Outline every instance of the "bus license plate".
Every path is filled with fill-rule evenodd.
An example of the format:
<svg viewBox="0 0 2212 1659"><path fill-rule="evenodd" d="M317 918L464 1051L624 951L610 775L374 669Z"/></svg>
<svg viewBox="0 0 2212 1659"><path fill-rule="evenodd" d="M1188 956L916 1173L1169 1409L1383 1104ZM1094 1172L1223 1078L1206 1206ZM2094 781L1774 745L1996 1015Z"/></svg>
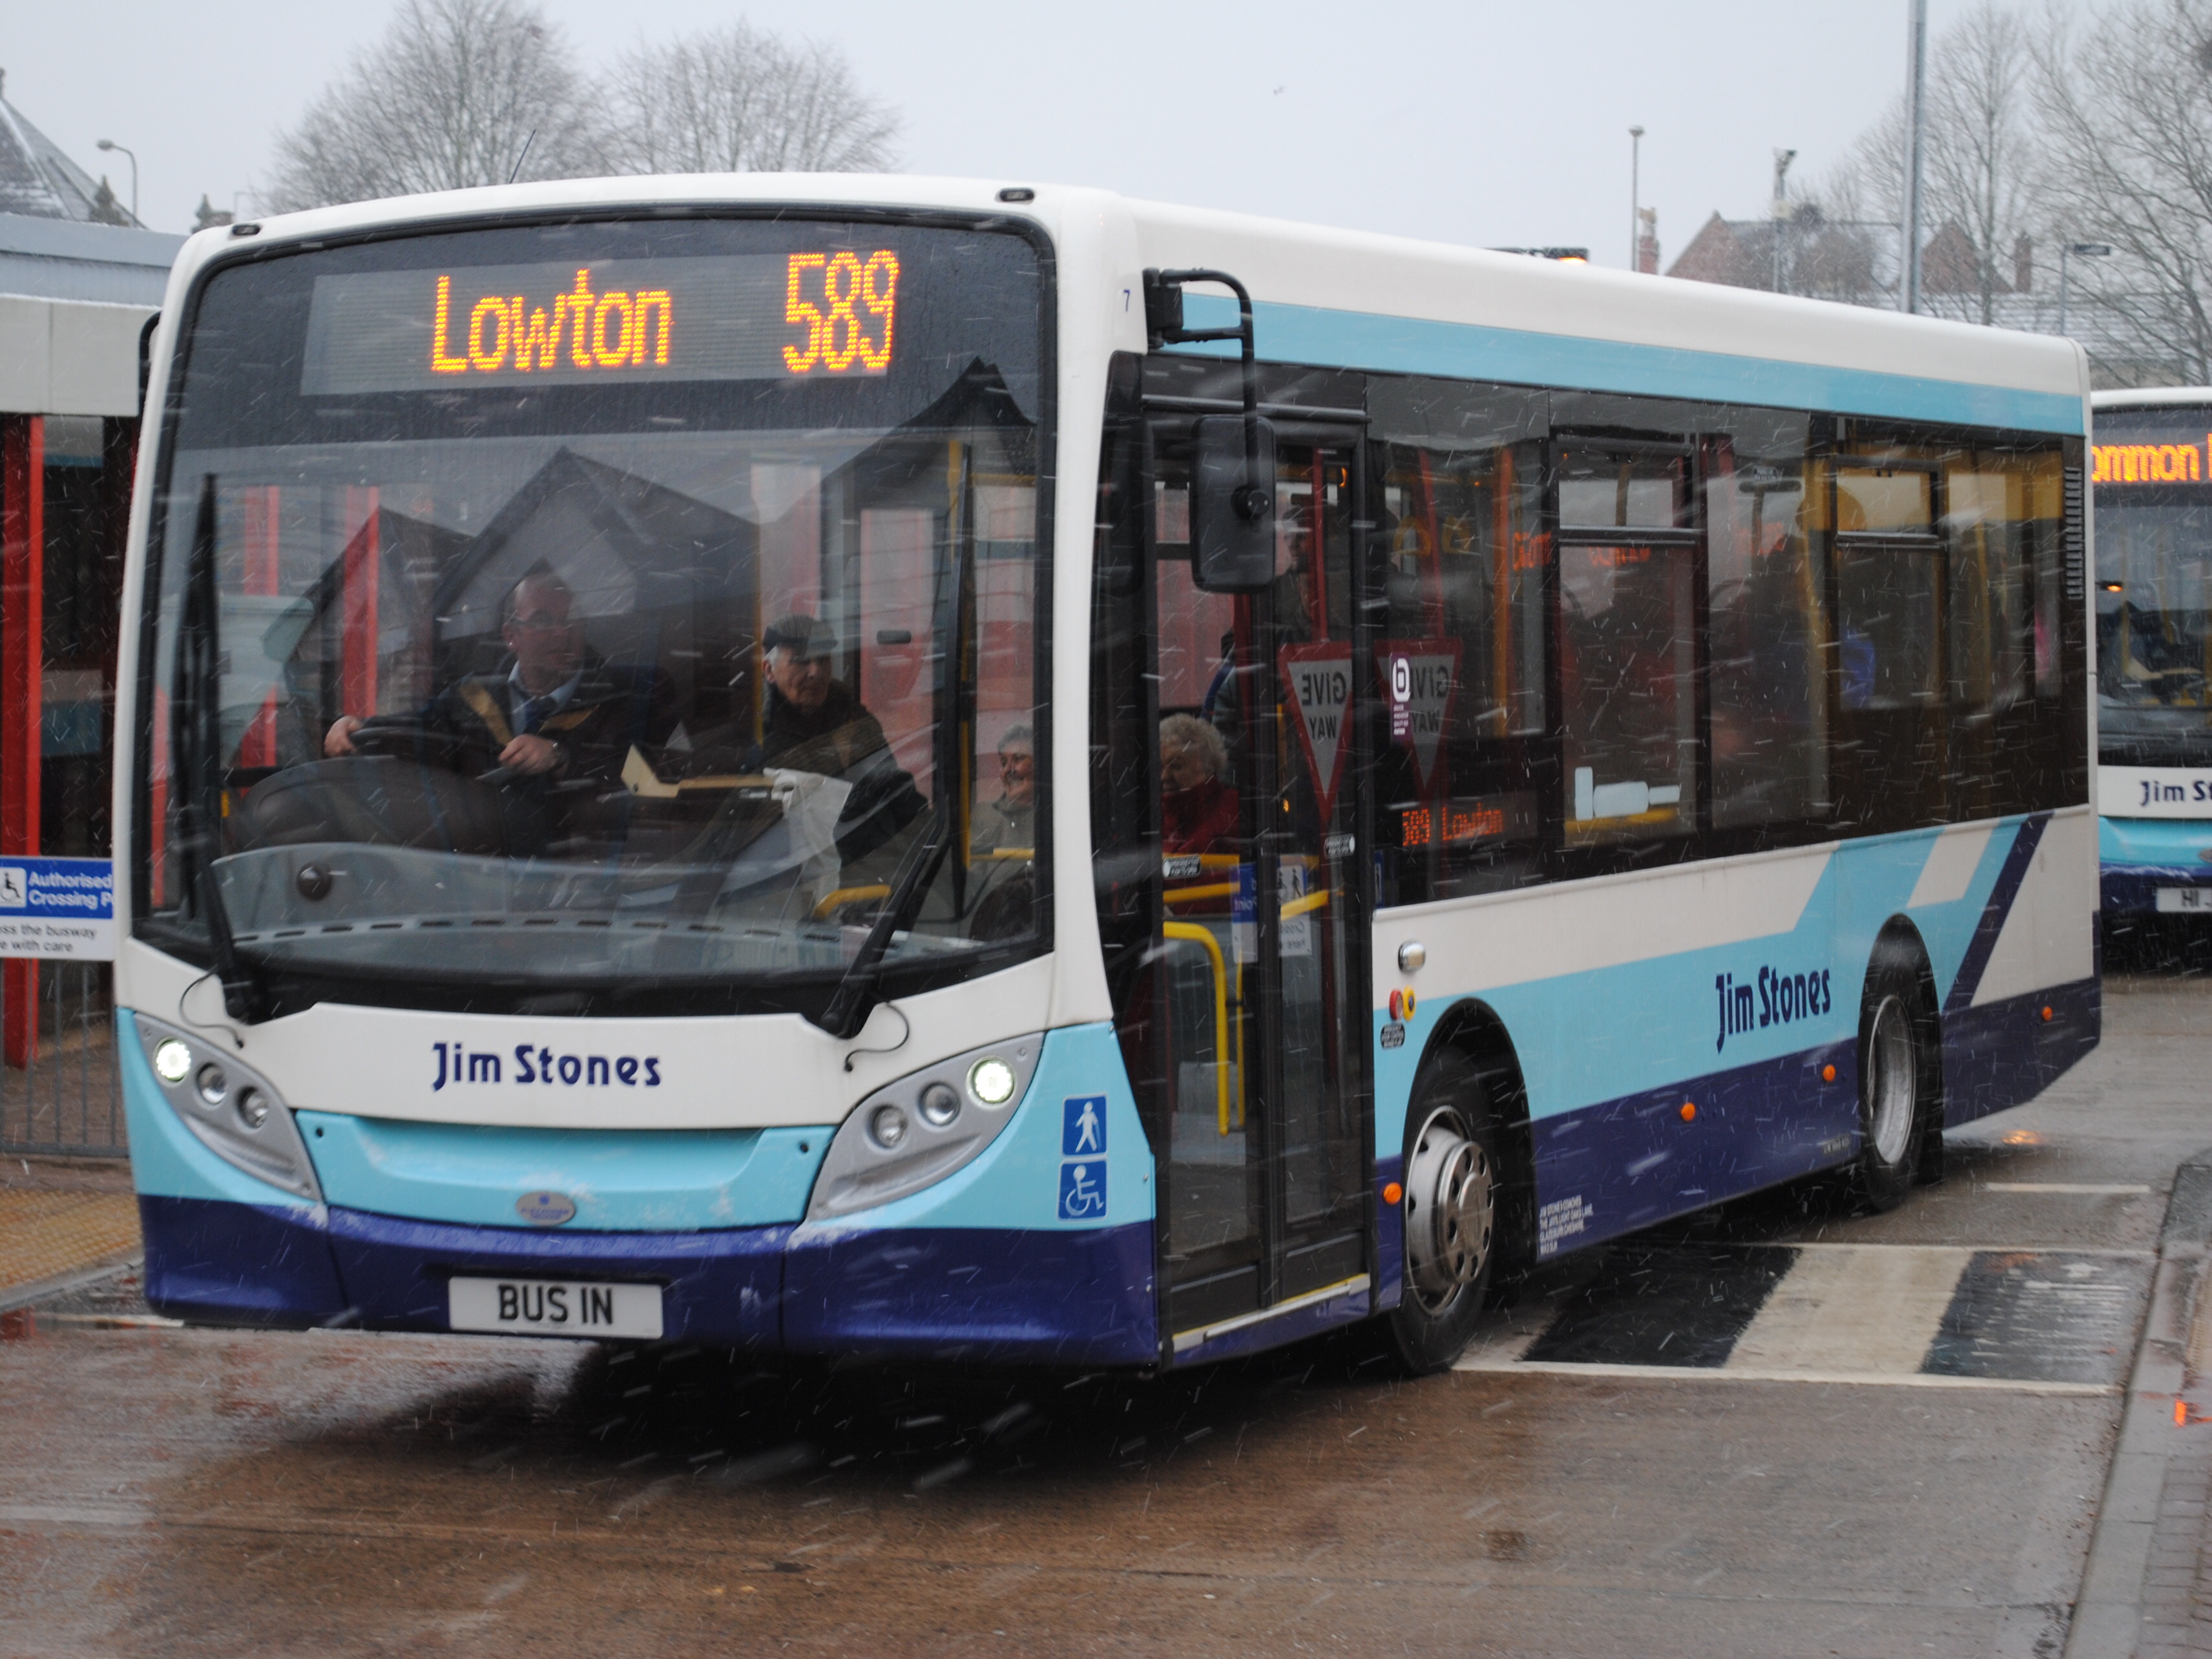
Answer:
<svg viewBox="0 0 2212 1659"><path fill-rule="evenodd" d="M449 1326L453 1330L569 1337L659 1339L664 1334L661 1287L653 1285L455 1277L449 1281Z"/></svg>
<svg viewBox="0 0 2212 1659"><path fill-rule="evenodd" d="M2161 886L2155 890L2156 911L2162 913L2179 913L2212 915L2212 888L2195 886L2183 887Z"/></svg>

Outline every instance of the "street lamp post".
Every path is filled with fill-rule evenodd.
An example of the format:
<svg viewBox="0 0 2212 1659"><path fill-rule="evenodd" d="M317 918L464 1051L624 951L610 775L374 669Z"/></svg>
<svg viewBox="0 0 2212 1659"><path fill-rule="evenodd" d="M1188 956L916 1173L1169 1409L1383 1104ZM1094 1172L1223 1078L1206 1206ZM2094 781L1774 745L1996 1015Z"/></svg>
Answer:
<svg viewBox="0 0 2212 1659"><path fill-rule="evenodd" d="M1921 297L1921 233L1925 128L1924 91L1926 47L1926 0L1908 0L1907 120L1906 126L1907 160L1904 191L1900 281L1902 308L1909 313L1918 312Z"/></svg>
<svg viewBox="0 0 2212 1659"><path fill-rule="evenodd" d="M2098 243L2069 243L2061 245L2058 331L2061 336L2068 334L2069 256L2088 258L2109 257L2112 252L2111 245Z"/></svg>
<svg viewBox="0 0 2212 1659"><path fill-rule="evenodd" d="M103 152L120 152L129 159L131 169L131 215L134 223L139 220L138 167L134 151L109 139L101 137L97 143L97 148Z"/></svg>
<svg viewBox="0 0 2212 1659"><path fill-rule="evenodd" d="M1640 240L1641 228L1640 208L1640 141L1646 129L1638 124L1628 130L1632 139L1632 227L1629 269L1632 272L1640 272Z"/></svg>

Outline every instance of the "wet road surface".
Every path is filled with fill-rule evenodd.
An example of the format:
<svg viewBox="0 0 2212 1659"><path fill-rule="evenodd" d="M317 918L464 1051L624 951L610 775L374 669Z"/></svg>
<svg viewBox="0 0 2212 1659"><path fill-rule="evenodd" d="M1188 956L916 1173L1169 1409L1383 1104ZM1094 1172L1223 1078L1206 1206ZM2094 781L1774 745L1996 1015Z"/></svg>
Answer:
<svg viewBox="0 0 2212 1659"><path fill-rule="evenodd" d="M2105 1049L2041 1102L1952 1138L1948 1179L1887 1217L1856 1217L1833 1187L1812 1182L1563 1265L1534 1284L1455 1373L1407 1383L1341 1342L1164 1381L861 1370L780 1376L720 1352L654 1353L517 1341L176 1330L104 1324L94 1303L0 1347L9 1452L0 1462L0 1653L106 1654L849 1652L2057 1655L2079 1582L2173 1165L2211 1143L2212 995L2191 981L2114 985Z"/></svg>

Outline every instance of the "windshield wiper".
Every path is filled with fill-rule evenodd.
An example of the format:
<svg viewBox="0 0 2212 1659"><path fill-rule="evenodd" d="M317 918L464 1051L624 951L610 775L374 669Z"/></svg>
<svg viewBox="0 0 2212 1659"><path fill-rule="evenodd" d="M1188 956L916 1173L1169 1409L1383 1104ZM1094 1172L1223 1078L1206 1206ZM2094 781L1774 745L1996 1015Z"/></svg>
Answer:
<svg viewBox="0 0 2212 1659"><path fill-rule="evenodd" d="M880 963L896 932L911 923L912 915L926 895L951 844L954 818L947 799L940 799L929 830L909 848L899 868L885 904L822 1012L812 1022L841 1042L858 1036L872 1011L881 978Z"/></svg>
<svg viewBox="0 0 2212 1659"><path fill-rule="evenodd" d="M960 477L961 510L954 524L945 585L938 599L935 629L939 643L936 707L934 813L929 831L909 848L896 872L884 908L823 1011L812 1022L842 1042L857 1036L873 1009L881 977L880 964L896 932L908 925L934 879L961 822L952 795L958 775L957 747L962 731L959 673L964 604L972 523L969 510L969 455L963 445ZM954 913L964 910L964 872L955 866Z"/></svg>
<svg viewBox="0 0 2212 1659"><path fill-rule="evenodd" d="M216 480L211 473L204 480L187 562L176 667L177 755L181 779L179 848L186 864L185 888L198 902L206 927L210 961L223 989L226 1011L233 1019L252 1024L268 1017L267 995L259 980L240 959L214 867L222 820L222 738L220 695L220 599L217 584Z"/></svg>

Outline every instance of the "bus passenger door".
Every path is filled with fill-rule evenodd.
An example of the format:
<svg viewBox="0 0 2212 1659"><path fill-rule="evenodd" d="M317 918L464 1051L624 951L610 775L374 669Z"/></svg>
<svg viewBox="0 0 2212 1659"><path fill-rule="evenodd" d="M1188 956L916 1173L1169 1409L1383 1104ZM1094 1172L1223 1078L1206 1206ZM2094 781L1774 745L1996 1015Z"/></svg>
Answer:
<svg viewBox="0 0 2212 1659"><path fill-rule="evenodd" d="M1361 770L1355 763L1354 545L1364 486L1358 434L1283 425L1277 460L1277 575L1267 590L1234 597L1199 592L1192 580L1188 526L1188 423L1153 421L1153 495L1163 904L1158 950L1159 1084L1172 1103L1161 1194L1168 1320L1179 1351L1196 1349L1208 1329L1369 1273L1368 891L1356 845Z"/></svg>

